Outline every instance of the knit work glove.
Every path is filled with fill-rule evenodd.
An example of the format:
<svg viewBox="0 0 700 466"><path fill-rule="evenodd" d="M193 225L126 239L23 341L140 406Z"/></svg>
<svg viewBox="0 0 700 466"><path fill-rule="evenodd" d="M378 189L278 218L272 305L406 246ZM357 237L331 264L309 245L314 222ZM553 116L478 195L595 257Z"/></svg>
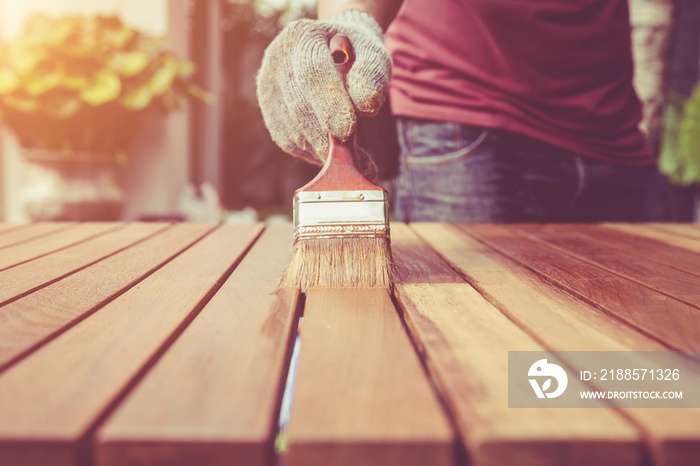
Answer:
<svg viewBox="0 0 700 466"><path fill-rule="evenodd" d="M328 133L344 142L354 133L358 115L375 116L386 98L392 63L390 56L382 40L382 29L370 14L357 10L346 10L338 13L327 21L301 20L291 23L277 36L266 50L257 77L257 95L265 123L274 141L286 152L321 166L328 155ZM335 68L329 49L329 39L339 32L347 36L354 50L355 60L343 86L341 77ZM371 179L376 177L376 166L364 151L356 149L355 159L360 169Z"/></svg>

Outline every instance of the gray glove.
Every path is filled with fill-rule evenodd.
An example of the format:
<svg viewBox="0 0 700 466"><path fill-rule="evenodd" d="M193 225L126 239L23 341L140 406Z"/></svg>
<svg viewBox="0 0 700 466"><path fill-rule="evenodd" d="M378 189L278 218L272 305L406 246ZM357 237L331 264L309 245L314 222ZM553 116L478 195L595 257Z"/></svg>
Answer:
<svg viewBox="0 0 700 466"><path fill-rule="evenodd" d="M355 130L358 115L375 115L385 100L391 71L391 58L382 41L382 29L370 14L357 10L347 10L337 13L328 21L300 20L289 24L274 40L266 50L257 77L257 95L265 123L273 139L285 152L320 165L326 160L328 149L327 133L345 142ZM347 76L345 87L334 65L328 45L330 38L337 33L346 34L353 47L356 60ZM370 158L359 149L354 156L361 170L371 178L376 175L376 168Z"/></svg>

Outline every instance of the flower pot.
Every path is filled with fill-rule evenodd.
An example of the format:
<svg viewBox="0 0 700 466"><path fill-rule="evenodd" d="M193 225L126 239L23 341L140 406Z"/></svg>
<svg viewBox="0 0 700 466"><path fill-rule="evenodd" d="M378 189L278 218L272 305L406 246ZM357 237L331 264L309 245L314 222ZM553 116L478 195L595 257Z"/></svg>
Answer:
<svg viewBox="0 0 700 466"><path fill-rule="evenodd" d="M23 148L23 152L27 162L27 175L25 184L20 194L20 199L28 216L34 221L111 221L120 219L124 196L118 180L119 165L114 154L44 150Z"/></svg>

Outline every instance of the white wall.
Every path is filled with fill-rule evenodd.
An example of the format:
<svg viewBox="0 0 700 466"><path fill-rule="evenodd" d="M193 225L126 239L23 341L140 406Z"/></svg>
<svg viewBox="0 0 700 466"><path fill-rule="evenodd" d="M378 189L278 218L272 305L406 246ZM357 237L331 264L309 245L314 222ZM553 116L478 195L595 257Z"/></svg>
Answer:
<svg viewBox="0 0 700 466"><path fill-rule="evenodd" d="M125 219L132 220L144 214L169 214L176 211L178 196L188 181L189 161L189 127L187 111L168 115L163 121L145 128L142 136L129 155L130 161L123 171L122 176L126 193ZM181 58L187 58L187 0L0 0L0 39L4 40L20 34L27 17L36 12L58 15L74 13L89 14L117 14L126 23L151 34L168 36L170 48ZM11 222L28 221L17 199L24 175L24 161L14 138L5 131L2 138L3 168L0 172L2 178L3 220Z"/></svg>

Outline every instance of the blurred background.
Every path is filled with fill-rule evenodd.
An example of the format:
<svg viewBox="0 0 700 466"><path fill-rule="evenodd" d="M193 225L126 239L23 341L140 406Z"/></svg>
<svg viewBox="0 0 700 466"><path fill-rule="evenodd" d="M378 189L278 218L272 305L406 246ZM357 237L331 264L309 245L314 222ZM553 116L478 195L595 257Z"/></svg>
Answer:
<svg viewBox="0 0 700 466"><path fill-rule="evenodd" d="M0 0L0 117L3 127L0 137L0 220L14 222L37 220L143 220L246 221L287 218L291 213L292 192L314 176L318 169L285 155L272 143L262 121L255 96L254 77L266 46L285 24L301 17L315 17L315 0L22 0ZM700 61L700 3L696 0L630 0L636 70L635 85L645 105L644 127L655 150L661 154L660 167L679 187L678 208L698 210L697 187L700 182L700 88L697 83ZM395 167L382 163L385 153L396 149L392 137L387 135L392 118L386 114L378 121L363 121L359 137L379 161L382 183L390 189Z"/></svg>

